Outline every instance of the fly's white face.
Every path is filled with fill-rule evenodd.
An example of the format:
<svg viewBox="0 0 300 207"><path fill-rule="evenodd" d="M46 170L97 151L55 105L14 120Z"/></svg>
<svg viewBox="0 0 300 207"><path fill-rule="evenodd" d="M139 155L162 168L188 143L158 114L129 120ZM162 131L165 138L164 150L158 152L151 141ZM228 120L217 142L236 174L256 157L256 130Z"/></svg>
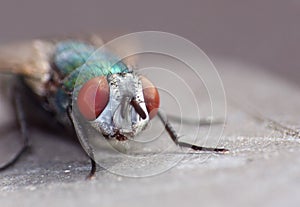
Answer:
<svg viewBox="0 0 300 207"><path fill-rule="evenodd" d="M159 96L157 90L149 80L142 76L139 76L132 72L122 73L113 74L107 77L105 76L97 77L90 80L80 89L78 96L77 103L80 111L85 118L90 122L92 126L106 137L109 138L115 138L119 140L125 140L129 138L132 138L144 130L150 120L157 112L159 104Z"/></svg>
<svg viewBox="0 0 300 207"><path fill-rule="evenodd" d="M109 137L117 137L122 138L122 136L129 137L133 137L143 130L147 125L149 121L149 116L144 99L142 83L138 76L132 73L123 73L121 74L114 74L108 77L107 79L110 91L109 100L105 108L97 119L91 122L94 127L105 135ZM142 118L141 114L137 113L138 110L142 110ZM139 109L136 109L134 104L138 104Z"/></svg>

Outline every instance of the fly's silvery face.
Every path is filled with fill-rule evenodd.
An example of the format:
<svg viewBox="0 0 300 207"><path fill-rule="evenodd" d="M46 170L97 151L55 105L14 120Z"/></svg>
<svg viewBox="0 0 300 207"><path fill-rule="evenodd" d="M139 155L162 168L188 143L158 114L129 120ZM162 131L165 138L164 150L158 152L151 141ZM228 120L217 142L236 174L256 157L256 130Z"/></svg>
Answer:
<svg viewBox="0 0 300 207"><path fill-rule="evenodd" d="M146 127L150 119L147 110L144 98L143 91L142 82L136 74L132 73L119 73L110 75L107 79L110 91L109 100L105 108L101 114L93 121L91 121L92 126L102 133L105 136L111 138L127 139L127 138L136 136L139 133Z"/></svg>

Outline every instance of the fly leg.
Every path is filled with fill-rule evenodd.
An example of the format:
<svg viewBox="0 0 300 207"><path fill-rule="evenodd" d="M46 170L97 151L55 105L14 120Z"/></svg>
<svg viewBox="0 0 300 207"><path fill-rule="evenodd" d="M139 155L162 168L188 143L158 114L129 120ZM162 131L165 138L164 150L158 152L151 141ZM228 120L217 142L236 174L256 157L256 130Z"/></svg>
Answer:
<svg viewBox="0 0 300 207"><path fill-rule="evenodd" d="M163 116L161 112L159 110L158 115L159 117L163 124L164 124L165 128L169 135L176 145L183 147L185 147L190 148L197 151L213 152L220 153L225 153L229 151L228 149L222 148L214 148L206 147L195 145L188 143L179 141L179 137L174 129L170 123L167 119L167 118Z"/></svg>
<svg viewBox="0 0 300 207"><path fill-rule="evenodd" d="M95 175L97 168L97 166L94 157L94 152L88 141L89 140L84 139L84 134L80 134L77 136L82 146L84 146L84 149L87 153L90 158L91 164L91 168L89 173L86 178L87 179L92 179ZM78 124L75 120L76 120L73 115L72 111L72 107L70 105L67 110L68 115L73 125L74 129L75 129ZM84 133L83 131L79 130L77 130L77 133Z"/></svg>
<svg viewBox="0 0 300 207"><path fill-rule="evenodd" d="M96 168L96 163L93 158L90 158L91 164L91 169L87 177L87 179L91 179L95 176L96 170L97 166Z"/></svg>
<svg viewBox="0 0 300 207"><path fill-rule="evenodd" d="M21 156L26 150L28 147L29 143L28 130L26 122L25 113L22 103L22 96L20 90L19 91L17 87L15 88L17 89L14 97L14 105L16 116L16 117L19 127L20 133L21 131L22 146L18 152L8 161L0 166L0 170L3 170L13 165Z"/></svg>

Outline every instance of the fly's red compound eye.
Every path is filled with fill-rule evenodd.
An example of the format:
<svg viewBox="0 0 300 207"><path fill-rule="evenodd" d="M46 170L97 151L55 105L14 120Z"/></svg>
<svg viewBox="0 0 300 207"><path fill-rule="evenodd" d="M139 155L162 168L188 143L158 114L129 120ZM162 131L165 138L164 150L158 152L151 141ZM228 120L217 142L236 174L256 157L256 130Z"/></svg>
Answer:
<svg viewBox="0 0 300 207"><path fill-rule="evenodd" d="M142 76L140 76L140 79L142 83L143 88L143 92L145 103L151 120L156 114L157 114L160 102L159 94L157 88L146 78Z"/></svg>
<svg viewBox="0 0 300 207"><path fill-rule="evenodd" d="M81 89L80 89L77 100L77 103L79 110L84 117L88 120L94 120L99 116L106 106L109 100L109 86L106 77L102 76L101 77L97 77L92 79L85 83Z"/></svg>

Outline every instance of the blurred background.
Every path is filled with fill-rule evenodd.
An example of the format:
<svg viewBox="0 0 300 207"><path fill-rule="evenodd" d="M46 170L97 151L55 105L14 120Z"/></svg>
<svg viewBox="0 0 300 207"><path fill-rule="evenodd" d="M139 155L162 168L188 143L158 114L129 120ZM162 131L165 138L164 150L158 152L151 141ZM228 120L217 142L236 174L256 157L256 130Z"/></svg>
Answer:
<svg viewBox="0 0 300 207"><path fill-rule="evenodd" d="M218 0L200 0L191 1L173 0L163 1L159 0L143 1L138 0L124 1L72 0L53 0L49 1L33 0L20 1L16 0L0 0L0 43L39 37L48 37L82 33L99 32L110 39L118 34L148 30L155 30L173 33L184 37L192 41L207 53L209 57L222 57L236 59L245 63L257 65L264 69L275 73L300 85L300 56L300 0L254 0L248 1L228 0L224 1Z"/></svg>

